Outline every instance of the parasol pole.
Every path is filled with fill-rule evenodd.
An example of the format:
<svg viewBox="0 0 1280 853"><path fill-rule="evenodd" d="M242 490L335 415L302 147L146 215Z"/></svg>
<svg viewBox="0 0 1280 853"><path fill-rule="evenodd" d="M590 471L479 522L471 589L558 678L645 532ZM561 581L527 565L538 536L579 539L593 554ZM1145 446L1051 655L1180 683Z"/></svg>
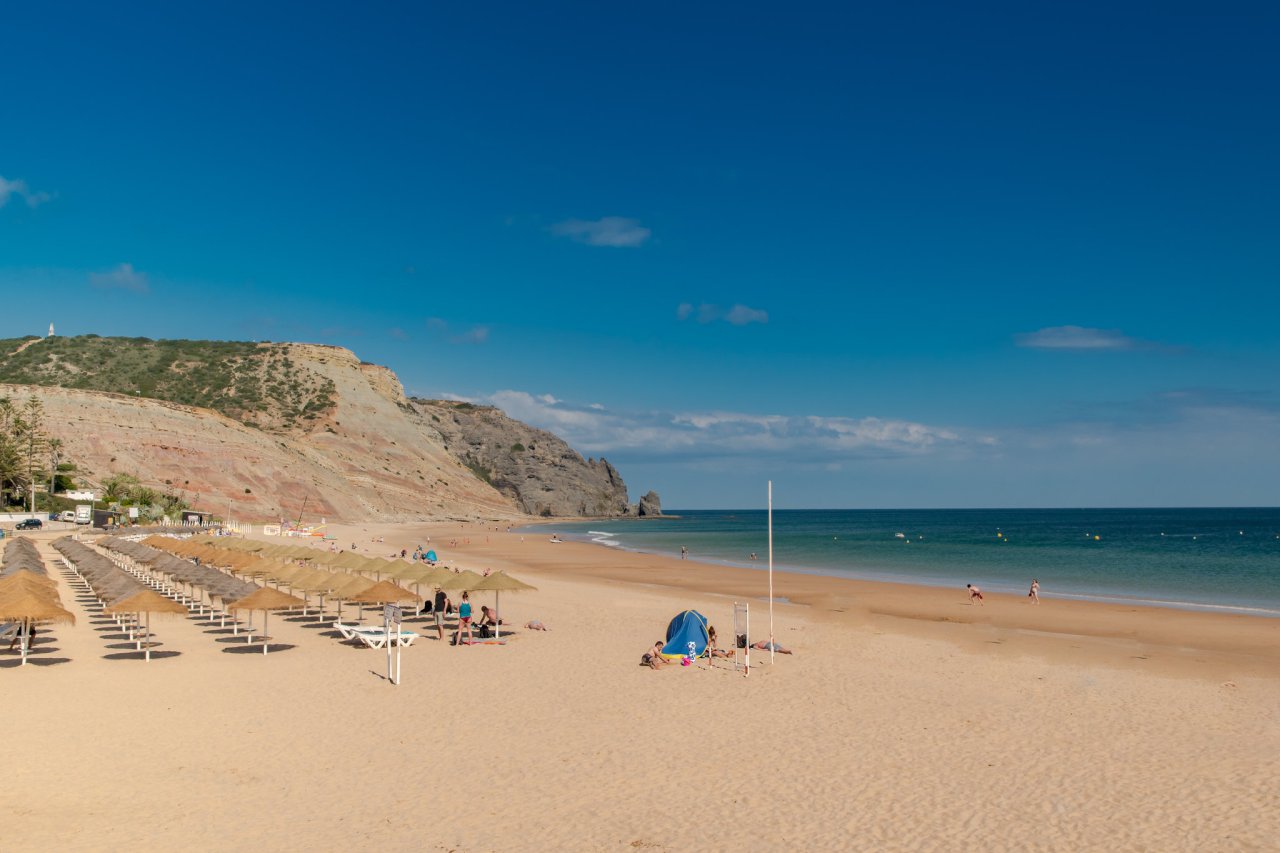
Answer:
<svg viewBox="0 0 1280 853"><path fill-rule="evenodd" d="M501 623L500 616L500 590L495 590L495 637L500 639L500 627Z"/></svg>
<svg viewBox="0 0 1280 853"><path fill-rule="evenodd" d="M773 610L774 601L773 582L773 540L772 517L772 484L771 479L768 483L768 562L769 584L769 630L770 660L773 664L775 657L775 652Z"/></svg>

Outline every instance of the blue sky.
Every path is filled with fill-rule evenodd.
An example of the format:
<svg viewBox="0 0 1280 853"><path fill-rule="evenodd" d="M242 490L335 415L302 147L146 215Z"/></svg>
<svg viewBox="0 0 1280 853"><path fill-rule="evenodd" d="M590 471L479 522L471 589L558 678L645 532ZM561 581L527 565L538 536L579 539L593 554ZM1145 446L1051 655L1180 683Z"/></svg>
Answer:
<svg viewBox="0 0 1280 853"><path fill-rule="evenodd" d="M223 4L197 11L180 4L47 4L7 12L0 82L0 336L41 333L52 319L60 333L312 341L341 345L396 370L412 394L490 401L618 465L635 496L654 487L671 507L760 506L770 476L781 506L804 507L1276 505L1280 430L1280 110L1279 13L1272 4L977 4L654 4L606 9L600 4Z"/></svg>

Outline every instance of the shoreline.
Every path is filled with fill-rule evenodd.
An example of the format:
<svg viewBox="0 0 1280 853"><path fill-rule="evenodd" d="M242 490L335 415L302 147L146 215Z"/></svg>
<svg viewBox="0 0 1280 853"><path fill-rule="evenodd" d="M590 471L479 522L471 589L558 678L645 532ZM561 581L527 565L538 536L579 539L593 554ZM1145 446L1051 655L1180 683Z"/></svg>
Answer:
<svg viewBox="0 0 1280 853"><path fill-rule="evenodd" d="M1106 591L1069 586L1064 589L1055 588L1052 593L1042 593L1042 599L1049 600L1086 602L1189 612L1230 614L1268 619L1280 619L1280 602L1202 601L1167 598L1157 591L1132 590ZM773 572L935 589L952 589L956 585L954 579L910 574L898 575L886 570L851 570L846 568L820 567L789 562L781 564L775 560ZM589 531L570 530L565 540L662 559L679 559L677 552L636 547L615 539L609 544L592 537ZM768 572L764 560L753 562L733 558L699 556L696 561L704 565L761 572ZM1023 586L999 579L993 580L977 576L978 584L989 594L1018 595ZM512 529L518 533L558 524L591 524L597 521L604 523L619 519L594 519L566 518L541 520ZM616 533L597 531L604 536L615 537ZM664 516L653 520L663 520L676 516ZM636 519L624 519L629 523Z"/></svg>

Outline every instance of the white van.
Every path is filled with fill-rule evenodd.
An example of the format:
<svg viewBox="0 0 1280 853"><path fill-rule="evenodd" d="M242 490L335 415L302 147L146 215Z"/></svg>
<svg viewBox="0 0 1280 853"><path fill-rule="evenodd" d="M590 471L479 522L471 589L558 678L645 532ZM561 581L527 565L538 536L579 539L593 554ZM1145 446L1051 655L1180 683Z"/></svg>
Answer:
<svg viewBox="0 0 1280 853"><path fill-rule="evenodd" d="M65 510L60 513L58 520L62 522L74 522L76 518L76 513L72 510Z"/></svg>

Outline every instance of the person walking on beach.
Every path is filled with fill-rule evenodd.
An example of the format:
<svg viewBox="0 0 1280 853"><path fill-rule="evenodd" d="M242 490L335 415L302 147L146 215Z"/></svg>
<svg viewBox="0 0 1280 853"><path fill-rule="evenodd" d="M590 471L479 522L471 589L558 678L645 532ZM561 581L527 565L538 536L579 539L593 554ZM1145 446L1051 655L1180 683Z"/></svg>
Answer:
<svg viewBox="0 0 1280 853"><path fill-rule="evenodd" d="M981 590L977 587L971 584L967 584L966 587L970 594L970 604L979 603L983 603L984 599Z"/></svg>
<svg viewBox="0 0 1280 853"><path fill-rule="evenodd" d="M686 560L688 551L687 547L683 546L681 548L681 558Z"/></svg>
<svg viewBox="0 0 1280 853"><path fill-rule="evenodd" d="M1037 579L1033 579L1028 595L1032 603L1036 605L1040 604L1039 595L1039 584Z"/></svg>
<svg viewBox="0 0 1280 853"><path fill-rule="evenodd" d="M458 608L458 624L453 645L461 645L461 635L464 628L467 634L467 640L468 644L473 643L473 638L471 626L472 607L469 601L469 593L464 591L461 597L461 602Z"/></svg>

